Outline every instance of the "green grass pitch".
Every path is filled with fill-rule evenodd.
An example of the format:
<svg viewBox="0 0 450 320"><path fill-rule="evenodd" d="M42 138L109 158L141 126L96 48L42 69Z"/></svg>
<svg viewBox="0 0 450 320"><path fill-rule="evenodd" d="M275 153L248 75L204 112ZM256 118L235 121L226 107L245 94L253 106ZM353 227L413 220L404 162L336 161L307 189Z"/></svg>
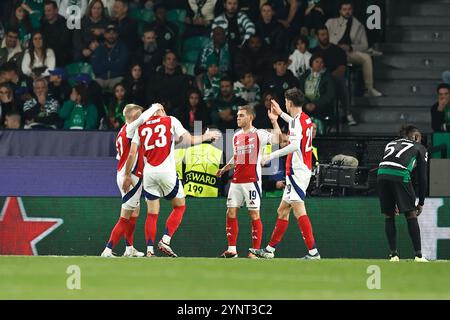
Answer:
<svg viewBox="0 0 450 320"><path fill-rule="evenodd" d="M0 256L0 299L170 299L276 299L450 299L450 264L447 260L427 263L417 263L405 260L398 263L375 260L324 259L320 261L303 261L296 259L255 260L245 259L181 258L114 258L108 259L97 257L40 257ZM72 275L65 273L70 265L79 266L81 273L80 280L81 290L67 290L67 279ZM367 268L373 264L380 268L381 289L369 290L366 285L370 275Z"/></svg>

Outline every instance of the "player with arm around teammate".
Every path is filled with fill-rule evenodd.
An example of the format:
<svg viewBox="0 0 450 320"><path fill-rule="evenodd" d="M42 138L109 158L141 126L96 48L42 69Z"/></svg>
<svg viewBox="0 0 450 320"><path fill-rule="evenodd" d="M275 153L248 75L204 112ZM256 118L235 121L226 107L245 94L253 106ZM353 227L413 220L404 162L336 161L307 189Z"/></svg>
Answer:
<svg viewBox="0 0 450 320"><path fill-rule="evenodd" d="M407 220L408 230L414 249L416 262L427 262L427 259L422 256L421 249L421 244L420 229L417 218L422 211L424 205L427 182L427 166L428 156L426 148L421 143L421 133L415 126L404 126L401 131L402 138L388 143L385 148L385 152L382 160L379 165L377 180L378 192L380 203L381 211L385 216L385 230L390 249L389 259L394 262L399 261L399 258L397 250L395 216L398 212L404 213ZM416 197L411 180L411 172L415 166L417 166L419 182L419 200L416 206Z"/></svg>
<svg viewBox="0 0 450 320"><path fill-rule="evenodd" d="M260 258L273 258L277 244L281 241L284 234L287 228L291 209L292 209L309 253L302 259L311 260L316 260L320 259L320 255L316 247L311 224L307 214L304 201L311 176L312 162L312 144L313 132L312 121L302 110L302 106L304 102L304 95L298 88L293 88L285 91L285 104L290 116L283 112L276 101L272 100L271 110L269 117L275 130L281 133L277 121L279 115L289 124L289 144L283 148L263 157L263 166L267 161L287 155L286 166L286 185L280 205L277 211L278 218L269 243L267 247L263 249L250 251Z"/></svg>
<svg viewBox="0 0 450 320"><path fill-rule="evenodd" d="M233 149L234 153L228 164L217 172L217 176L221 176L234 167L234 172L228 195L226 219L226 233L228 241L228 249L222 253L221 258L237 258L238 256L236 245L238 233L238 225L237 214L239 210L245 203L252 222L252 248L256 250L260 248L262 236L262 224L259 213L261 198L261 182L262 174L261 163L264 147L268 144L272 143L273 135L266 130L256 129L252 123L256 115L253 106L246 105L238 107L237 120L237 124L240 129L233 135ZM248 258L255 258L254 254L249 253Z"/></svg>
<svg viewBox="0 0 450 320"><path fill-rule="evenodd" d="M122 206L119 220L113 229L106 247L100 256L105 257L113 257L112 250L124 235L126 242L126 248L124 256L129 257L143 257L144 253L137 251L133 245L134 232L137 218L139 216L140 204L140 199L142 192L142 181L143 159L142 150L137 150L138 155L130 164L132 171L129 178L133 181L133 188L128 188L124 191L122 187L125 175L125 169L131 145L132 136L127 135L127 126L141 115L143 108L134 104L129 104L124 107L123 114L127 123L121 129L118 134L115 141L117 152L117 159L119 160L117 168L117 176L116 181L122 196Z"/></svg>
<svg viewBox="0 0 450 320"><path fill-rule="evenodd" d="M167 200L171 200L173 209L166 222L166 226L163 237L158 243L158 249L170 257L177 257L170 245L171 239L181 222L185 211L185 197L182 184L177 177L174 150L175 140L187 144L199 144L206 141L220 138L220 133L207 130L203 136L192 136L181 124L179 120L172 116L167 116L162 105L158 104L151 107L157 107L154 115L143 121L134 134L127 163L123 185L123 189L127 190L133 183L131 175L132 168L131 164L137 154L138 148L142 145L144 157L143 186L143 192L147 202L148 213L145 228L147 247L147 257L154 256L154 242L156 234L156 224L159 212L159 198L163 197Z"/></svg>

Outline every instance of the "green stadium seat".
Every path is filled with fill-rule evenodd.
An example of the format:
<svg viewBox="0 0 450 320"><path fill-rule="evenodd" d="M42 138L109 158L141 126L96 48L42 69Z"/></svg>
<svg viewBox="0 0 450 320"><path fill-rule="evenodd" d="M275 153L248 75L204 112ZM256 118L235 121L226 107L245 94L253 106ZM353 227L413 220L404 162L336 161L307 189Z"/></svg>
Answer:
<svg viewBox="0 0 450 320"><path fill-rule="evenodd" d="M65 69L68 75L68 80L70 85L72 86L76 85L74 80L76 76L82 73L85 73L90 75L92 79L95 79L95 75L92 67L89 63L83 62L79 62L81 63L73 63L66 66Z"/></svg>
<svg viewBox="0 0 450 320"><path fill-rule="evenodd" d="M194 70L195 66L195 63L183 62L182 65L182 67L186 74L187 74L191 76L195 76Z"/></svg>
<svg viewBox="0 0 450 320"><path fill-rule="evenodd" d="M183 34L186 27L185 23L185 19L187 14L186 10L182 9L172 9L174 10L169 10L167 13L167 20L171 22L176 24L178 26L180 35Z"/></svg>
<svg viewBox="0 0 450 320"><path fill-rule="evenodd" d="M142 35L146 24L153 22L155 18L153 10L147 9L140 9L136 8L130 10L128 16L138 22L138 32L141 37Z"/></svg>
<svg viewBox="0 0 450 320"><path fill-rule="evenodd" d="M183 43L182 55L181 55L183 63L184 62L188 62L195 63L203 47L205 47L207 43L211 40L207 37L203 37L197 36L199 37L191 37L186 39Z"/></svg>

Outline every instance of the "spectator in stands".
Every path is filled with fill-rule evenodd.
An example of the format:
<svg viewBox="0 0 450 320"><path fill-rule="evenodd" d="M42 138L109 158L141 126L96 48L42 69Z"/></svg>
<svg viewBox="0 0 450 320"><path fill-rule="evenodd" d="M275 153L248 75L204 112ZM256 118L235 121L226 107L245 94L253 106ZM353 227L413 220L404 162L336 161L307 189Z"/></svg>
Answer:
<svg viewBox="0 0 450 320"><path fill-rule="evenodd" d="M81 29L75 31L73 35L74 61L88 60L92 53L99 44L103 37L108 21L104 14L104 6L101 0L92 0L89 4L85 15L81 20Z"/></svg>
<svg viewBox="0 0 450 320"><path fill-rule="evenodd" d="M363 75L366 89L365 96L372 97L379 97L383 95L374 88L373 71L373 65L371 56L367 53L368 47L368 42L366 32L364 27L353 15L353 7L351 1L344 1L340 3L340 17L330 19L325 23L330 33L330 42L337 45L343 49L347 53L348 62L354 64L362 66Z"/></svg>
<svg viewBox="0 0 450 320"><path fill-rule="evenodd" d="M232 53L234 52L236 48L240 48L250 37L251 35L255 34L255 25L244 12L239 11L239 4L238 0L223 0L224 9L224 13L223 13L215 18L212 24L212 29L217 27L221 27L225 30L229 46Z"/></svg>
<svg viewBox="0 0 450 320"><path fill-rule="evenodd" d="M219 130L224 131L227 129L237 129L236 119L237 111L239 106L245 105L245 101L243 99L236 96L233 91L233 80L229 77L222 77L220 84L220 93L218 97L213 101L212 106L212 111L211 116L212 124L216 126Z"/></svg>
<svg viewBox="0 0 450 320"><path fill-rule="evenodd" d="M105 110L106 114L106 118L103 121L103 125L100 129L116 130L120 129L124 125L125 121L123 114L123 110L127 103L128 105L127 97L127 93L125 88L122 83L117 83L113 89L113 100L109 104L107 110Z"/></svg>
<svg viewBox="0 0 450 320"><path fill-rule="evenodd" d="M314 35L316 30L320 27L324 25L326 21L326 16L325 7L323 3L325 1L317 0L307 0L307 6L304 13L304 23L309 32L309 34Z"/></svg>
<svg viewBox="0 0 450 320"><path fill-rule="evenodd" d="M116 24L109 24L106 28L104 35L105 39L104 43L99 44L94 50L90 60L96 77L96 80L102 88L103 90L112 91L112 89L117 83L121 82L127 71L129 59L129 52L125 44L118 40L118 30Z"/></svg>
<svg viewBox="0 0 450 320"><path fill-rule="evenodd" d="M31 33L33 32L33 29L29 15L29 14L22 6L20 2L15 5L7 26L10 30L13 28L19 30L19 39L23 46L26 47L31 37Z"/></svg>
<svg viewBox="0 0 450 320"><path fill-rule="evenodd" d="M202 36L209 36L210 27L214 18L214 8L216 4L217 0L188 0L189 5L189 9L187 13L186 21L187 27L183 37Z"/></svg>
<svg viewBox="0 0 450 320"><path fill-rule="evenodd" d="M113 16L114 10L114 6L115 0L101 0L102 4L103 8L104 6L104 11L106 15L106 17L110 18ZM91 2L94 0L90 0Z"/></svg>
<svg viewBox="0 0 450 320"><path fill-rule="evenodd" d="M202 128L207 127L210 123L210 109L206 105L199 90L195 88L190 88L187 94L187 98L182 106L178 109L175 116L179 119L183 126L185 128L192 132L194 131L194 121L202 121Z"/></svg>
<svg viewBox="0 0 450 320"><path fill-rule="evenodd" d="M95 81L93 81L89 74L81 73L75 77L75 83L84 85L87 89L88 93L87 92L88 98L90 103L94 104L97 109L98 119L103 119L106 113L104 107L106 104L102 93L102 89L99 84Z"/></svg>
<svg viewBox="0 0 450 320"><path fill-rule="evenodd" d="M71 62L72 40L72 32L67 27L65 18L58 14L58 7L55 1L46 0L44 8L44 15L41 22L41 30L47 42L48 47L53 49L56 57L56 66L63 67Z"/></svg>
<svg viewBox="0 0 450 320"><path fill-rule="evenodd" d="M287 69L288 63L288 57L283 54L279 54L273 61L273 70L267 73L264 77L262 83L262 91L274 91L277 97L284 97L284 92L289 89L294 87L298 87L298 80L294 76L291 71ZM279 101L280 105L284 106L284 98L283 101Z"/></svg>
<svg viewBox="0 0 450 320"><path fill-rule="evenodd" d="M18 41L19 32L17 28L13 28L6 31L6 35L1 43L0 54L0 67L7 62L12 62L18 66L22 58L22 49L19 39Z"/></svg>
<svg viewBox="0 0 450 320"><path fill-rule="evenodd" d="M116 0L113 7L114 17L113 21L116 23L118 29L119 35L119 40L120 40L127 45L129 51L133 52L139 43L138 34L138 27L137 22L132 19L128 16L128 2L125 0Z"/></svg>
<svg viewBox="0 0 450 320"><path fill-rule="evenodd" d="M448 71L444 71L442 75L442 78L445 83L450 84L450 70L446 70Z"/></svg>
<svg viewBox="0 0 450 320"><path fill-rule="evenodd" d="M25 129L56 129L60 121L58 116L59 106L58 102L48 94L48 84L46 78L37 78L33 83L33 89L34 93L32 98L24 103L23 109L25 121Z"/></svg>
<svg viewBox="0 0 450 320"><path fill-rule="evenodd" d="M300 28L302 15L301 12L301 0L268 0L267 2L272 5L272 7L275 13L275 17L287 30L288 28L290 34L296 34Z"/></svg>
<svg viewBox="0 0 450 320"><path fill-rule="evenodd" d="M2 73L4 74L5 80L11 87L13 89L16 102L21 106L22 106L25 101L31 98L32 86L32 81L30 77L25 76L18 72L18 67L14 63L8 62L2 66Z"/></svg>
<svg viewBox="0 0 450 320"><path fill-rule="evenodd" d="M89 103L87 93L87 89L83 84L79 84L72 88L69 101L68 99L59 111L59 115L61 119L64 119L64 124L63 128L73 130L93 130L97 128L97 111L95 106Z"/></svg>
<svg viewBox="0 0 450 320"><path fill-rule="evenodd" d="M234 92L236 96L242 98L246 103L246 104L254 106L260 101L261 97L261 91L259 85L255 82L255 78L251 71L247 70L243 70L239 77L239 81L234 82Z"/></svg>
<svg viewBox="0 0 450 320"><path fill-rule="evenodd" d="M271 91L267 91L262 94L262 97L260 101L255 107L255 111L256 115L255 119L253 123L256 128L263 129L271 129L272 125L269 118L268 117L268 113L267 113L271 108L271 101L272 99L277 100L277 99L276 95L272 92Z"/></svg>
<svg viewBox="0 0 450 320"><path fill-rule="evenodd" d="M271 70L270 66L271 66L273 60L273 56L270 51L270 50L263 42L262 38L258 35L252 35L243 47L238 51L234 57L234 65L233 69L235 74L239 74L241 70L248 69L254 74L257 82L260 82L264 74Z"/></svg>
<svg viewBox="0 0 450 320"><path fill-rule="evenodd" d="M304 111L311 117L317 118L322 120L333 114L333 107L336 97L334 81L330 73L326 70L323 55L316 53L311 57L310 64L310 69L306 71L304 75L299 79L300 84L299 88L304 92L305 100Z"/></svg>
<svg viewBox="0 0 450 320"><path fill-rule="evenodd" d="M23 0L22 3L22 7L30 14L35 14L38 16L43 16L44 12L44 1L42 0Z"/></svg>
<svg viewBox="0 0 450 320"><path fill-rule="evenodd" d="M5 121L7 115L12 114L22 114L22 111L18 105L15 100L14 93L10 85L6 83L0 83L0 125L3 125Z"/></svg>
<svg viewBox="0 0 450 320"><path fill-rule="evenodd" d="M145 107L146 99L146 95L145 91L146 84L143 77L143 73L142 66L138 63L133 63L128 74L124 79L123 84L128 95L128 102L139 105Z"/></svg>
<svg viewBox="0 0 450 320"><path fill-rule="evenodd" d="M178 62L178 58L174 52L169 51L164 55L163 64L157 71L148 83L147 91L147 105L155 102L159 102L163 104L167 113L172 114L183 102L186 96L186 93L191 84L190 78L183 74Z"/></svg>
<svg viewBox="0 0 450 320"><path fill-rule="evenodd" d="M216 99L220 91L220 81L219 64L218 60L216 56L212 54L207 57L206 62L207 71L196 76L196 85L202 95L204 100L210 108L213 100Z"/></svg>
<svg viewBox="0 0 450 320"><path fill-rule="evenodd" d="M312 54L320 53L324 58L326 68L332 75L335 81L338 96L345 113L348 125L352 126L357 124L350 110L350 101L348 89L346 82L346 78L347 58L344 50L329 41L329 33L326 26L322 26L315 31L320 45L312 50Z"/></svg>
<svg viewBox="0 0 450 320"><path fill-rule="evenodd" d="M295 38L294 42L295 44L295 49L289 57L289 65L288 69L292 72L294 76L298 79L310 68L310 60L312 55L309 51L309 42L306 36L300 36Z"/></svg>
<svg viewBox="0 0 450 320"><path fill-rule="evenodd" d="M260 16L256 24L256 31L264 40L267 46L277 53L283 53L287 52L288 48L288 34L286 28L279 22L274 18L275 13L271 4L267 2L261 6L260 11Z"/></svg>
<svg viewBox="0 0 450 320"><path fill-rule="evenodd" d="M434 104L431 108L431 112L432 126L434 132L450 132L450 85L447 83L441 83L437 88L438 102Z"/></svg>
<svg viewBox="0 0 450 320"><path fill-rule="evenodd" d="M59 105L63 105L64 102L68 99L71 92L71 88L67 80L68 76L64 68L57 68L49 71L50 75L48 80L49 82L49 94L58 101Z"/></svg>
<svg viewBox="0 0 450 320"><path fill-rule="evenodd" d="M206 62L208 58L212 55L216 58L219 67L219 71L222 76L226 75L230 72L231 68L231 56L228 45L226 41L226 37L225 30L221 27L217 27L212 30L212 39L208 43L202 50L199 55L197 63L195 68L196 74L202 73L206 72Z"/></svg>
<svg viewBox="0 0 450 320"><path fill-rule="evenodd" d="M157 36L153 29L145 29L143 35L141 39L142 43L135 52L132 61L141 65L142 65L144 77L148 78L156 72L156 68L160 66L162 63L164 52L160 49L156 40Z"/></svg>
<svg viewBox="0 0 450 320"><path fill-rule="evenodd" d="M37 31L33 33L28 48L25 52L23 58L21 67L22 71L25 75L33 78L34 80L42 76L49 76L49 70L54 70L56 63L56 58L53 49L49 48L47 44L46 40L42 32Z"/></svg>
<svg viewBox="0 0 450 320"><path fill-rule="evenodd" d="M59 9L58 13L66 19L68 19L70 14L75 14L75 12L70 10L71 5L72 6L76 6L79 8L80 18L84 17L85 14L88 6L88 0L59 0Z"/></svg>
<svg viewBox="0 0 450 320"><path fill-rule="evenodd" d="M158 46L163 50L167 50L176 51L177 47L177 41L179 33L178 27L174 23L167 21L167 7L162 3L156 3L153 8L155 15L155 21L149 24L147 28L155 30L157 37Z"/></svg>
<svg viewBox="0 0 450 320"><path fill-rule="evenodd" d="M22 127L22 116L18 113L10 113L5 116L4 127L6 129L21 129Z"/></svg>

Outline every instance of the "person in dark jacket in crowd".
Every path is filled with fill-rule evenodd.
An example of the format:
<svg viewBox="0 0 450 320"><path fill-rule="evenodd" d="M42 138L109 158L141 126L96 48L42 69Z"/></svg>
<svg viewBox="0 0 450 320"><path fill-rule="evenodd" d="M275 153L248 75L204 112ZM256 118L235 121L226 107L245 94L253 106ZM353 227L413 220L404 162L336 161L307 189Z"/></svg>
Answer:
<svg viewBox="0 0 450 320"><path fill-rule="evenodd" d="M58 14L58 7L55 1L46 0L44 7L44 15L41 22L41 30L47 42L47 45L54 50L56 59L56 67L63 67L71 62L72 40L72 32L67 27L65 18Z"/></svg>
<svg viewBox="0 0 450 320"><path fill-rule="evenodd" d="M144 79L143 74L142 66L138 63L132 63L130 70L126 77L124 78L123 83L124 86L128 95L128 102L142 106L145 106L146 99L146 95L145 91L146 84Z"/></svg>
<svg viewBox="0 0 450 320"><path fill-rule="evenodd" d="M143 35L141 39L142 42L135 52L132 58L133 63L138 63L142 66L143 74L146 79L150 78L156 71L157 67L161 65L164 54L163 50L160 49L156 40L157 38L156 32L152 29L145 29Z"/></svg>
<svg viewBox="0 0 450 320"><path fill-rule="evenodd" d="M156 72L148 83L147 90L147 104L149 105L153 103L158 102L164 105L166 113L170 115L183 103L188 89L192 84L190 78L182 73L182 70L178 63L177 55L172 51L168 51L165 55L163 60L163 64Z"/></svg>
<svg viewBox="0 0 450 320"><path fill-rule="evenodd" d="M450 85L446 83L441 83L437 88L438 102L434 104L431 108L431 112L432 126L434 132L450 132Z"/></svg>
<svg viewBox="0 0 450 320"><path fill-rule="evenodd" d="M278 53L284 53L288 52L288 35L287 31L282 24L274 19L274 14L273 7L268 3L266 3L261 6L260 10L260 14L259 18L256 23L256 33L260 35L263 39L266 44L274 51Z"/></svg>
<svg viewBox="0 0 450 320"><path fill-rule="evenodd" d="M129 51L125 44L118 39L118 30L116 24L109 24L106 28L105 35L105 42L96 47L91 57L91 62L97 81L103 90L112 91L112 89L116 84L121 82L126 73L129 60Z"/></svg>
<svg viewBox="0 0 450 320"><path fill-rule="evenodd" d="M194 121L201 121L203 128L207 127L210 123L210 111L207 107L201 95L200 91L196 88L189 89L187 94L187 98L184 103L177 111L175 115L180 121L182 123L183 127L192 132L194 131Z"/></svg>

